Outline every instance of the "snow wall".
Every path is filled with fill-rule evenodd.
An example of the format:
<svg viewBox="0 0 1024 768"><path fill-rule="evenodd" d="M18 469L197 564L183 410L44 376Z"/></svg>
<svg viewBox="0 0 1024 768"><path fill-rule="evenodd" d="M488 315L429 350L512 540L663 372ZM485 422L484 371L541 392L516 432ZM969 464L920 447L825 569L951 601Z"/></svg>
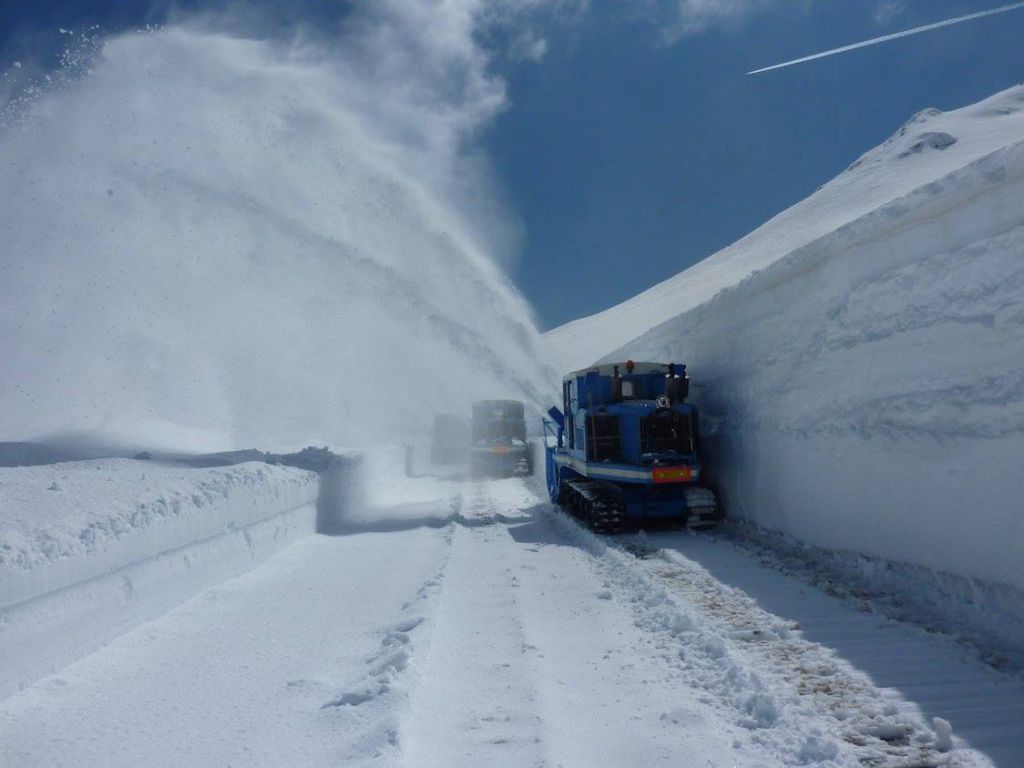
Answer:
<svg viewBox="0 0 1024 768"><path fill-rule="evenodd" d="M648 331L605 357L686 361L694 378L693 399L701 408L708 466L729 516L782 532L821 548L861 553L958 579L935 578L952 599L988 614L993 626L1024 620L1024 474L1019 470L1024 443L1024 142L992 153L910 193L797 250L704 303Z"/></svg>
<svg viewBox="0 0 1024 768"><path fill-rule="evenodd" d="M324 474L333 476L324 500L316 473L255 463L217 469L194 469L142 461L110 460L65 463L39 467L0 470L0 674L0 697L83 656L136 625L161 614L205 588L250 570L268 557L316 530L319 503L340 510L344 494L360 484L355 478L360 462L352 457Z"/></svg>

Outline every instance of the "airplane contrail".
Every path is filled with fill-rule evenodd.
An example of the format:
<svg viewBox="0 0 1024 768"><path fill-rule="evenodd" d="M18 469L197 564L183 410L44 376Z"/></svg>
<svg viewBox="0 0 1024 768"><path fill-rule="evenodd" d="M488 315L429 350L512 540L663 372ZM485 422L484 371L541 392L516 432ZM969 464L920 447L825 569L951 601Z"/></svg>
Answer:
<svg viewBox="0 0 1024 768"><path fill-rule="evenodd" d="M747 75L754 75L834 55L869 46L890 41L976 19L1019 9L1024 7L1024 2L1016 2L987 10L973 13L942 21L933 23L855 43L774 65L750 71Z"/></svg>

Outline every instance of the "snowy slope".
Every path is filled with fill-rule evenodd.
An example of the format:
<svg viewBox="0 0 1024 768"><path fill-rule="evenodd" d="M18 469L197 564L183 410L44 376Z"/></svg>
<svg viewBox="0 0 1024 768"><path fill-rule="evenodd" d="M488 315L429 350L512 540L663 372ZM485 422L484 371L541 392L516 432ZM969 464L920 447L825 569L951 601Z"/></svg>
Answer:
<svg viewBox="0 0 1024 768"><path fill-rule="evenodd" d="M689 364L708 437L706 444L715 480L731 517L745 518L823 548L854 551L974 581L936 581L934 593L997 615L995 623L1019 627L1024 615L1024 517L1021 513L1024 484L1018 465L1024 449L1024 113L1024 87L1017 87L949 115L926 110L823 189L721 253L622 305L548 334L568 369L601 357L675 360Z"/></svg>
<svg viewBox="0 0 1024 768"><path fill-rule="evenodd" d="M593 362L663 322L691 310L758 271L832 233L879 208L1024 138L1024 86L1017 86L969 107L946 113L930 108L919 113L886 142L865 154L840 175L800 203L784 211L747 236L687 270L604 312L565 324L544 334L563 370L575 370Z"/></svg>

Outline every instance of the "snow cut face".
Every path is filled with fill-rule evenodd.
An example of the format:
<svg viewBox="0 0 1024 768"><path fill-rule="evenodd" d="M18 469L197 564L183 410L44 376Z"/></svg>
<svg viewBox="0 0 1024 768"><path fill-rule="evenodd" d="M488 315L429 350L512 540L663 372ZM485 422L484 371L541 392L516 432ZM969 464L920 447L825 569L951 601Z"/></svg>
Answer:
<svg viewBox="0 0 1024 768"><path fill-rule="evenodd" d="M315 51L174 28L155 33L123 36L106 41L88 77L39 101L27 124L0 135L0 226L5 240L0 259L0 350L6 374L0 380L0 440L77 430L154 446L203 449L322 440L349 446L393 441L430 423L436 411L460 411L475 399L500 396L530 400L549 385L535 363L537 339L528 308L489 258L482 223L495 215L481 171L463 157L466 137L502 105L503 87L479 75L482 63L460 48L450 55L468 70L466 92L424 105L432 83L410 83L406 93L371 75L404 77L402 61L373 62L372 41L346 61Z"/></svg>

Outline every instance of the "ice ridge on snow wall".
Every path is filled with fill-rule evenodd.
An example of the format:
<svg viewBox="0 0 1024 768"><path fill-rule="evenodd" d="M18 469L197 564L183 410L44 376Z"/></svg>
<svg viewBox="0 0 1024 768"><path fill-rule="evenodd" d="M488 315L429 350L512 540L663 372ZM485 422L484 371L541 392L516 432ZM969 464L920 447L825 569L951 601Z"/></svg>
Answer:
<svg viewBox="0 0 1024 768"><path fill-rule="evenodd" d="M494 255L512 230L471 147L472 135L503 106L503 83L483 74L487 62L443 47L450 38L436 35L436 50L407 53L384 44L391 58L377 61L372 34L328 52L311 45L253 40L191 27L172 28L108 38L84 72L37 99L0 130L0 229L5 233L0 262L0 419L7 441L80 432L142 446L211 450L257 445L273 448L321 441L351 446L391 443L410 430L424 430L436 411L465 411L473 398L510 396L533 401L550 386L529 308L505 278ZM353 11L353 24L400 38L402 17L386 3ZM455 65L467 70L461 86L434 97L434 81ZM412 69L415 56L430 54L438 66ZM446 23L441 12L422 23ZM389 77L405 87L382 88Z"/></svg>

